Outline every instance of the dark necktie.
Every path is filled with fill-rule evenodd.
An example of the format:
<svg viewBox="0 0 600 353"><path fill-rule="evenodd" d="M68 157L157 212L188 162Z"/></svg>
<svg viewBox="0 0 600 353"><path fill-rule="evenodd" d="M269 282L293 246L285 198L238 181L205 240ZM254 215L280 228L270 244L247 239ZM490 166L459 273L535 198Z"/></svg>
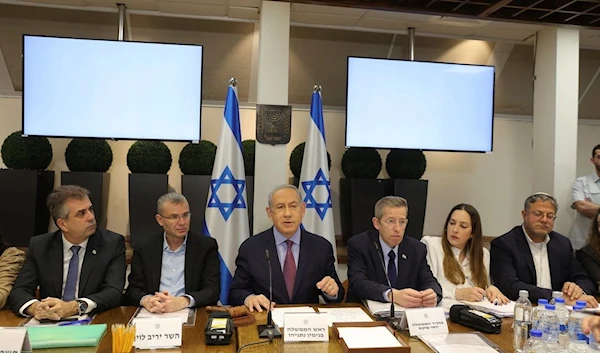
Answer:
<svg viewBox="0 0 600 353"><path fill-rule="evenodd" d="M389 258L388 267L388 278L392 287L395 288L397 284L397 275L396 262L395 260L396 256L393 250L389 250L391 251L388 254Z"/></svg>
<svg viewBox="0 0 600 353"><path fill-rule="evenodd" d="M286 240L287 246L287 250L283 268L283 273L286 286L290 300L292 299L294 285L296 274L296 266L294 257L292 252L292 248L293 242L290 240Z"/></svg>
<svg viewBox="0 0 600 353"><path fill-rule="evenodd" d="M70 250L74 253L70 260L68 270L67 277L64 289L63 300L66 302L74 300L76 296L76 287L78 275L79 260L79 256L78 254L81 247L73 245Z"/></svg>

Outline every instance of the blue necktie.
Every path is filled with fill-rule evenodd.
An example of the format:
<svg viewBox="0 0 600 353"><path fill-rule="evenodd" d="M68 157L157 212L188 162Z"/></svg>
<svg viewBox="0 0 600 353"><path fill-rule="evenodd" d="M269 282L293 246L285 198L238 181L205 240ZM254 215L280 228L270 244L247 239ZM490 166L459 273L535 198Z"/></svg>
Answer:
<svg viewBox="0 0 600 353"><path fill-rule="evenodd" d="M396 262L395 260L396 256L393 250L389 250L391 251L388 254L389 258L388 267L388 278L392 287L396 289L397 281L397 275Z"/></svg>
<svg viewBox="0 0 600 353"><path fill-rule="evenodd" d="M63 300L66 302L74 300L76 296L76 288L78 273L79 262L79 258L78 253L81 247L74 245L69 249L73 252L73 256L70 260L69 265L66 282L64 287Z"/></svg>

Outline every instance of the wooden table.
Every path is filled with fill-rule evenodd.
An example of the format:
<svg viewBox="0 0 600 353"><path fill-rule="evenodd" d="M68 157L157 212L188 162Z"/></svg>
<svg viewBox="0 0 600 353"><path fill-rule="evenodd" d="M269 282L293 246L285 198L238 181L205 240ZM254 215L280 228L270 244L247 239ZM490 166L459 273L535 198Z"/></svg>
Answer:
<svg viewBox="0 0 600 353"><path fill-rule="evenodd" d="M259 352L288 353L292 352L321 353L342 353L342 349L334 337L330 327L330 338L329 342L301 343L284 343L282 339L276 339L271 343L252 346L244 349L241 353ZM513 352L512 343L512 318L503 318L502 329L500 334L484 334L488 339L496 344L506 352ZM238 347L248 343L259 341L258 333L256 325L266 323L266 313L256 314L256 324L237 329L237 337ZM395 333L411 346L411 353L432 352L424 343L417 339L411 339L407 332ZM449 331L453 333L462 333L473 332L473 330L458 324L453 323L448 320ZM335 305L318 305L314 307L336 307L345 306L352 307L361 306L358 304L339 304Z"/></svg>
<svg viewBox="0 0 600 353"><path fill-rule="evenodd" d="M197 309L195 326L183 326L182 346L176 349L162 350L143 350L143 352L194 353L200 352L215 353L230 353L236 351L236 347L235 336L229 345L225 346L206 346L205 339L204 330L208 316L204 309ZM111 353L112 349L112 342L111 325L118 323L127 324L137 307L118 307L99 314L93 320L92 324L103 323L107 324L107 330L99 345L95 347L83 347L51 349L34 350L34 352L52 353ZM11 311L5 309L0 311L0 326L11 327L18 326L26 320L17 316Z"/></svg>

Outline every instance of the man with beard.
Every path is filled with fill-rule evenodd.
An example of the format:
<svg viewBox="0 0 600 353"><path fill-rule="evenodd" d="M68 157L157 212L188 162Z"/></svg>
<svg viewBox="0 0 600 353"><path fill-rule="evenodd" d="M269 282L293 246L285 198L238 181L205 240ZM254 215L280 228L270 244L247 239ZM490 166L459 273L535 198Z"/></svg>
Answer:
<svg viewBox="0 0 600 353"><path fill-rule="evenodd" d="M600 208L600 145L597 145L593 148L591 161L595 168L594 173L577 178L573 184L572 189L572 203L571 207L577 211L576 217L572 224L569 236L574 249L578 250L584 247L588 238L593 218L597 215Z"/></svg>
<svg viewBox="0 0 600 353"><path fill-rule="evenodd" d="M10 306L16 313L26 316L34 316L37 320L45 319L56 320L77 314L82 315L93 311L100 312L120 305L125 281L125 248L123 236L109 231L97 229L93 207L89 198L90 192L82 187L71 185L57 187L47 198L47 207L59 231L31 237L25 262L16 280L8 301ZM39 285L39 299L34 296Z"/></svg>
<svg viewBox="0 0 600 353"><path fill-rule="evenodd" d="M188 200L183 195L172 192L160 197L157 202L157 213L155 217L158 224L163 228L164 232L147 237L139 242L134 249L126 296L130 305L139 305L154 313L167 313L185 308L202 307L216 304L220 294L220 264L218 256L218 247L216 239L189 232L191 216Z"/></svg>
<svg viewBox="0 0 600 353"><path fill-rule="evenodd" d="M516 300L519 295L519 290L528 290L530 300L535 302L540 298L552 299L552 291L562 291L566 304L573 305L576 300L585 300L589 307L597 307L598 303L595 298L587 293L593 293L595 288L584 269L575 258L569 239L553 231L554 222L556 218L557 202L553 197L545 193L536 193L526 199L522 213L523 224L515 227L507 233L491 241L491 257L490 270L493 283L511 300Z"/></svg>

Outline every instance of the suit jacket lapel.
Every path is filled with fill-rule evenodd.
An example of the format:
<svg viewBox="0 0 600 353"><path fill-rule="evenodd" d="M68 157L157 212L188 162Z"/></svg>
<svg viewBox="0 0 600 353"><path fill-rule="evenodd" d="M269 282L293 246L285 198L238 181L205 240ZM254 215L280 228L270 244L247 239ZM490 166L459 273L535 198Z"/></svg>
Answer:
<svg viewBox="0 0 600 353"><path fill-rule="evenodd" d="M404 263L406 257L406 253L405 246L406 242L403 240L398 246L398 251L396 260L397 276L397 281L396 286L398 289L405 288L409 282L408 279L409 276L413 275L413 273L410 273L411 269L409 266L405 267L400 265ZM420 288L413 288L417 290L420 290Z"/></svg>
<svg viewBox="0 0 600 353"><path fill-rule="evenodd" d="M81 297L86 296L82 293L86 293L84 290L85 286L94 266L99 252L102 251L102 244L101 233L97 230L93 235L89 237L83 262L79 278L79 283L78 296Z"/></svg>
<svg viewBox="0 0 600 353"><path fill-rule="evenodd" d="M62 298L62 288L64 271L63 266L63 251L62 234L59 230L55 235L55 238L49 251L49 259L52 269L52 275L54 287L54 293L50 294L50 296L55 296L58 298Z"/></svg>
<svg viewBox="0 0 600 353"><path fill-rule="evenodd" d="M164 234L161 233L150 245L149 253L151 254L150 263L144 263L144 266L150 265L147 274L150 278L150 288L155 288L155 291L159 291L160 287L160 281L162 266L162 262L164 239ZM186 251L186 269L188 262L188 253L192 256L194 255L190 252ZM186 276L185 280L187 280L187 274Z"/></svg>
<svg viewBox="0 0 600 353"><path fill-rule="evenodd" d="M528 266L533 278L533 284L537 283L537 277L535 269L535 265L534 265L530 247L525 234L522 228L517 229L517 235L515 239L517 247L522 254L524 259Z"/></svg>
<svg viewBox="0 0 600 353"><path fill-rule="evenodd" d="M301 230L301 234L299 256L298 263L294 285L293 294L294 297L296 295L301 283L305 270L308 265L310 255L311 251L311 246L310 242L306 241L306 237L304 236L305 232Z"/></svg>
<svg viewBox="0 0 600 353"><path fill-rule="evenodd" d="M270 236L265 237L266 247L269 250L271 266L273 278L273 292L282 293L288 300L288 302L291 302L291 298L289 298L285 284L285 282L277 249L274 236L272 229L271 228Z"/></svg>
<svg viewBox="0 0 600 353"><path fill-rule="evenodd" d="M377 246L369 244L369 252L372 259L376 274L378 278L375 278L376 282L383 284L387 286L388 285L387 276L387 272L381 259L385 259L381 247L380 249L379 236L376 231L372 231L369 235L371 242L377 244Z"/></svg>
<svg viewBox="0 0 600 353"><path fill-rule="evenodd" d="M193 271L195 262L194 256L199 253L199 249L197 249L197 245L196 238L189 233L188 234L186 244L185 260L184 277L184 283L185 287L184 290L188 291L188 288L191 288L191 285L194 281L195 277Z"/></svg>
<svg viewBox="0 0 600 353"><path fill-rule="evenodd" d="M561 272L560 274L561 269L560 262L558 256L554 256L552 255L560 253L560 249L555 249L556 244L550 236L550 240L547 245L547 253L551 278L552 288L562 288L563 284L561 280Z"/></svg>

